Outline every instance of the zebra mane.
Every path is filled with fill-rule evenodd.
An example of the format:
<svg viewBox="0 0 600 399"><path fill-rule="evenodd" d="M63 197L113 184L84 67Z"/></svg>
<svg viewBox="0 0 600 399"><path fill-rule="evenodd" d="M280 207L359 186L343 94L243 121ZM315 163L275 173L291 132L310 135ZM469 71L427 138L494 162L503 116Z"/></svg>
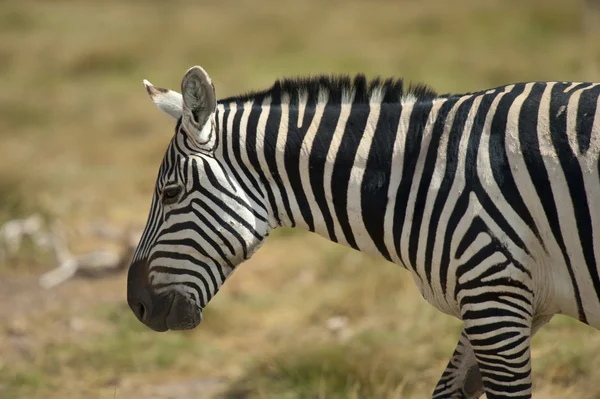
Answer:
<svg viewBox="0 0 600 399"><path fill-rule="evenodd" d="M422 84L410 85L406 88L403 80L399 78L391 78L383 79L379 77L370 80L363 74L358 74L353 77L346 75L322 75L303 77L284 78L278 80L268 89L260 91L253 91L243 94L229 97L219 100L220 104L233 102L242 103L253 101L260 101L269 96L272 104L280 104L285 103L296 104L301 100L307 104L314 104L327 102L335 104L350 103L397 103L407 100L429 100L438 97L437 93L427 86Z"/></svg>

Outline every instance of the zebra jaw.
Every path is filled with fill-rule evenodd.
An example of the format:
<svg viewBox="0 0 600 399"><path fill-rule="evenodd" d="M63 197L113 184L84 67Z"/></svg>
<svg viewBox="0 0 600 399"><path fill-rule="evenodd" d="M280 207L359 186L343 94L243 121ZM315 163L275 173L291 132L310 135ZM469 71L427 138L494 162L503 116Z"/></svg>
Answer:
<svg viewBox="0 0 600 399"><path fill-rule="evenodd" d="M181 117L183 110L183 99L181 94L175 91L168 89L157 87L150 83L148 80L144 79L143 82L147 92L153 101L161 111L167 114L175 119L179 119Z"/></svg>

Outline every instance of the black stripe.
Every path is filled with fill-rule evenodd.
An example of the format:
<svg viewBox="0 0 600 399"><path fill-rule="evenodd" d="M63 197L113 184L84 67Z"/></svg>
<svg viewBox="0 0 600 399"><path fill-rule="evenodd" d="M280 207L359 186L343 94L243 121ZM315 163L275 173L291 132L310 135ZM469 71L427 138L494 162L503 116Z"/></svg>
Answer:
<svg viewBox="0 0 600 399"><path fill-rule="evenodd" d="M222 145L221 150L223 161L228 165L230 165L228 151L227 147L228 137L229 132L227 132L227 123L230 113L232 112L230 108L229 104L223 105L224 109L223 116L223 125L222 129L220 136L222 136ZM227 181L233 191L236 193L237 189L231 178L228 173L223 173L223 175ZM212 158L216 161L218 158Z"/></svg>
<svg viewBox="0 0 600 399"><path fill-rule="evenodd" d="M249 170L244 165L241 159L240 144L240 129L245 127L240 126L242 115L244 109L242 105L238 105L238 107L235 111L232 127L232 131L228 133L231 135L231 150L235 159L236 159L238 166L233 166L233 160L229 157L228 148L225 142L226 133L223 134L223 161L230 166L231 172L245 194L250 198L264 211L266 211L262 198L258 198L242 178L241 174L245 175L252 186L262 195L262 191Z"/></svg>
<svg viewBox="0 0 600 399"><path fill-rule="evenodd" d="M584 89L593 85L593 83L589 82L581 82L573 85L573 87L569 88L568 93L569 96L573 94L577 91ZM565 82L570 84L569 85L565 85L565 89L569 87L566 86L569 86L573 84L573 82Z"/></svg>
<svg viewBox="0 0 600 399"><path fill-rule="evenodd" d="M271 105L269 108L269 113L266 124L263 149L266 162L273 180L276 184L282 199L285 210L290 221L291 227L295 227L296 224L291 210L290 203L277 166L277 155L276 148L280 125L282 118L282 111L280 106ZM277 94L274 94L271 102L278 103L280 99L279 99Z"/></svg>
<svg viewBox="0 0 600 399"><path fill-rule="evenodd" d="M378 122L374 132L361 187L361 209L363 222L367 231L381 254L388 260L392 260L385 243L384 230L386 209L388 205L388 196L393 150L402 108L401 104L382 104Z"/></svg>
<svg viewBox="0 0 600 399"><path fill-rule="evenodd" d="M147 257L149 248L147 246L151 245L160 227L162 220L162 216L160 212L162 208L158 202L160 201L156 188L155 188L146 225L137 247L136 251L135 260Z"/></svg>
<svg viewBox="0 0 600 399"><path fill-rule="evenodd" d="M592 89L582 92L579 101L577 113L577 125L576 125L579 149L580 153L584 154L589 150L596 111L597 111L598 97L600 94L600 84Z"/></svg>
<svg viewBox="0 0 600 399"><path fill-rule="evenodd" d="M161 188L170 180L176 166L178 154L182 152L178 147L178 140L173 140L171 145L169 145L164 162L163 162L161 174L162 178L160 188Z"/></svg>
<svg viewBox="0 0 600 399"><path fill-rule="evenodd" d="M220 123L219 115L220 117L219 112L214 112L215 118L215 129L212 133L214 134L215 138L214 143L212 147L212 150L216 149L220 147L220 137L219 137L225 129L223 128L222 127L220 131L219 129Z"/></svg>
<svg viewBox="0 0 600 399"><path fill-rule="evenodd" d="M451 248L453 241L456 237L455 232L469 207L469 199L470 193L468 189L464 189L461 195L459 196L455 205L451 211L445 231L442 253L439 270L440 276L440 284L445 295L447 291L447 279L451 258ZM460 258L462 254L457 250L452 260ZM458 292L458 283L454 295L455 299ZM456 281L458 282L458 275L456 275ZM460 250L460 245L458 247Z"/></svg>
<svg viewBox="0 0 600 399"><path fill-rule="evenodd" d="M480 216L475 216L471 221L471 223L465 232L460 239L457 246L455 254L455 258L458 259L463 256L466 251L475 241L477 237L480 233L484 233L490 237L490 233L487 226L483 221Z"/></svg>
<svg viewBox="0 0 600 399"><path fill-rule="evenodd" d="M313 142L309 157L310 184L314 195L314 199L322 214L327 230L329 236L332 241L337 242L337 238L335 234L334 224L332 216L329 210L328 201L325 195L324 170L327 160L327 156L336 127L340 117L341 109L341 105L333 105L331 97L330 98L323 115Z"/></svg>
<svg viewBox="0 0 600 399"><path fill-rule="evenodd" d="M281 225L280 217L277 204L271 187L261 167L256 150L257 138L257 129L260 116L264 112L269 112L269 107L262 108L263 98L257 98L253 105L248 118L248 122L246 134L246 150L249 162L258 175L259 179L266 192L268 201L271 206L273 213L278 225Z"/></svg>
<svg viewBox="0 0 600 399"><path fill-rule="evenodd" d="M298 104L298 96L291 98L289 109L288 131L285 146L285 150L284 163L290 186L292 190L302 216L308 227L308 231L314 231L314 221L311 209L301 182L300 171L300 160L303 140L314 117L315 113L315 106L306 106L302 127L298 127L298 117L299 113Z"/></svg>
<svg viewBox="0 0 600 399"><path fill-rule="evenodd" d="M242 115L245 111L245 107L249 106L247 104L243 104L238 108L231 133L232 149L234 156L240 167L235 169L241 171L256 191L262 195L264 194L253 173L245 164L242 158L241 149L241 129L245 129L246 133L246 143L249 138L253 142L255 142L256 136L256 127L261 109L262 98L257 97L255 101L250 107L251 107L246 126L241 126L241 119ZM248 150L248 142L244 149L249 158L250 154ZM254 170L258 170L257 164L252 165ZM262 206L262 202L257 203ZM250 117L252 117L252 125ZM251 152L255 155L255 151Z"/></svg>
<svg viewBox="0 0 600 399"><path fill-rule="evenodd" d="M526 320L521 319L520 321L516 321L511 319L507 320L497 319L499 321L495 321L488 322L484 324L478 324L470 326L464 330L470 335L479 335L491 333L495 333L501 329L512 328L521 329L529 327ZM494 334L495 339L491 337L477 340L482 343L487 339L492 339L495 341L499 335ZM518 314L511 311L510 314L513 317L521 317ZM508 333L515 334L517 335L521 333L518 331L508 331ZM493 295L491 300L495 301L497 295Z"/></svg>

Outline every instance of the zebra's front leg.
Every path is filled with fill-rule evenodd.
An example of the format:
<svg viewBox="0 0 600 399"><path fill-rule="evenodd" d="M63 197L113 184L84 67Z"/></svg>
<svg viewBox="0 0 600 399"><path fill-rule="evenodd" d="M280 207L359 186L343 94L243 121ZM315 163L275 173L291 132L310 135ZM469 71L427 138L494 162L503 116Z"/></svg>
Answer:
<svg viewBox="0 0 600 399"><path fill-rule="evenodd" d="M432 399L479 399L485 392L478 365L473 350L463 329L456 348L434 391ZM538 315L533 319L532 336L543 326L551 320L552 315Z"/></svg>
<svg viewBox="0 0 600 399"><path fill-rule="evenodd" d="M532 390L530 346L533 321L533 293L526 282L527 276L521 275L501 276L505 274L500 270L500 276L495 276L491 273L486 273L485 280L467 282L461 289L461 311L465 332L478 364L485 392L488 399L530 399ZM509 263L504 270L516 270Z"/></svg>
<svg viewBox="0 0 600 399"><path fill-rule="evenodd" d="M484 388L475 356L464 329L463 329L455 350L433 393L432 399L479 399L484 392Z"/></svg>

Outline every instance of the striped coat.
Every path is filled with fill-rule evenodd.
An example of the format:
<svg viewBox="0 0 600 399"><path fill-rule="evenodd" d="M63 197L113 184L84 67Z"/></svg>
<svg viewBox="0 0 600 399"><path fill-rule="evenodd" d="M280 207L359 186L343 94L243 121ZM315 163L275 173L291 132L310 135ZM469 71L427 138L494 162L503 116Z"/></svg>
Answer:
<svg viewBox="0 0 600 399"><path fill-rule="evenodd" d="M596 328L600 327L600 216L593 199L600 199L600 119L598 107L600 85L588 83L550 82L519 83L463 95L439 95L424 86L404 87L402 80L368 80L364 77L322 77L279 80L269 89L217 101L211 79L201 67L193 67L183 76L182 94L145 83L148 93L159 108L177 120L176 130L160 168L146 229L141 239L128 275L128 302L140 321L156 330L195 328L201 321L202 310L234 269L258 249L273 228L284 226L303 228L358 250L380 255L410 271L424 298L440 310L464 321L464 328L455 351L433 394L434 398L477 398L485 391L489 398L531 398L530 340L533 334L556 314L566 314Z"/></svg>

